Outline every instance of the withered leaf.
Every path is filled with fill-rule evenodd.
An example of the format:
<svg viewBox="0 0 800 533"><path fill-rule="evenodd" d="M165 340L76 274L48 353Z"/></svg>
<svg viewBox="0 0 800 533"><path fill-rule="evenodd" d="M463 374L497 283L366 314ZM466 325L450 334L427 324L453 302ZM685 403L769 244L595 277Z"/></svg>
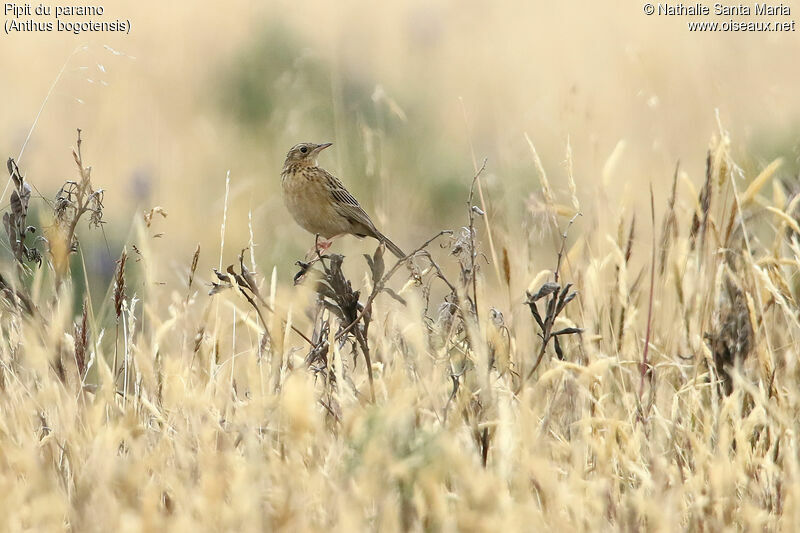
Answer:
<svg viewBox="0 0 800 533"><path fill-rule="evenodd" d="M382 242L376 249L373 255L370 265L372 272L372 280L375 285L381 280L385 271L385 263L384 258L385 246Z"/></svg>
<svg viewBox="0 0 800 533"><path fill-rule="evenodd" d="M539 312L537 307L534 301L529 301L528 303L531 310L533 316L540 328L545 329L544 323Z"/></svg>
<svg viewBox="0 0 800 533"><path fill-rule="evenodd" d="M533 295L529 295L529 301L534 302L538 300L559 290L560 288L560 284L553 282L547 282Z"/></svg>
<svg viewBox="0 0 800 533"><path fill-rule="evenodd" d="M217 294L225 290L232 288L232 284L228 283L219 284L214 282L211 282L212 287L210 291L209 290L209 295L212 296Z"/></svg>
<svg viewBox="0 0 800 533"><path fill-rule="evenodd" d="M554 340L554 348L558 359L560 360L564 360L564 356L557 336L555 336L553 340Z"/></svg>
<svg viewBox="0 0 800 533"><path fill-rule="evenodd" d="M569 328L564 328L553 333L551 334L554 336L573 334L578 334L583 332L583 329L575 327L567 327Z"/></svg>
<svg viewBox="0 0 800 533"><path fill-rule="evenodd" d="M403 298L392 289L387 287L386 286L383 290L390 296L397 301L403 305L406 305L406 302L404 298Z"/></svg>
<svg viewBox="0 0 800 533"><path fill-rule="evenodd" d="M225 274L220 272L215 268L212 269L216 276L219 280L230 284L231 282L229 276Z"/></svg>

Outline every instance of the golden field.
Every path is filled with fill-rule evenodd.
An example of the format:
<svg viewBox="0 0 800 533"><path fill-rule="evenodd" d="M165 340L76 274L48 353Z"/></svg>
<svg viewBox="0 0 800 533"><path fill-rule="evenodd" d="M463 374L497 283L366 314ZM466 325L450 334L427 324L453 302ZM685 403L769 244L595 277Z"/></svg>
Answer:
<svg viewBox="0 0 800 533"><path fill-rule="evenodd" d="M23 181L9 179L0 203L12 230L0 231L0 514L3 531L209 530L644 531L796 530L800 521L800 458L798 450L800 210L797 33L690 33L682 17L646 16L638 4L518 2L306 2L123 2L106 5L103 20L130 19L131 34L29 33L0 36L0 145L18 165ZM287 149L300 141L333 142L319 162L342 179L385 233L413 256L398 262L370 240L337 239L328 258L316 258L298 284L293 279L314 239L291 221L281 201L279 175Z"/></svg>

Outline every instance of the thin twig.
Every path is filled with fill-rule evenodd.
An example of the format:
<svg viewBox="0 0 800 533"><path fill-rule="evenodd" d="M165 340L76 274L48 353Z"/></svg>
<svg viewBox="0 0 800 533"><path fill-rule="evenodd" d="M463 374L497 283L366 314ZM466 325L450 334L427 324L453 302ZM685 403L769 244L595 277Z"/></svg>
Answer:
<svg viewBox="0 0 800 533"><path fill-rule="evenodd" d="M475 270L475 261L477 253L475 249L474 240L475 233L474 226L475 210L472 204L473 202L474 191L476 183L486 167L487 159L484 158L482 166L477 171L473 178L467 203L469 212L469 227L470 249L470 270L472 279L473 299L474 310L478 327L480 327L480 323L478 315L477 288L477 278ZM481 214L485 215L485 211L481 211Z"/></svg>
<svg viewBox="0 0 800 533"><path fill-rule="evenodd" d="M554 274L554 281L558 284L560 273L560 269L565 250L565 247L567 238L567 234L571 226L577 218L577 217L582 216L582 212L577 212L569 221L564 231L561 235L562 239L561 246L558 253L557 259L557 263L556 268Z"/></svg>
<svg viewBox="0 0 800 533"><path fill-rule="evenodd" d="M644 390L645 377L647 373L649 364L648 357L651 334L652 316L654 293L655 264L656 258L655 216L654 211L654 196L651 182L650 187L651 209L652 243L651 276L649 294L648 313L645 342L643 353L643 357L641 365L641 371L639 395L640 403Z"/></svg>

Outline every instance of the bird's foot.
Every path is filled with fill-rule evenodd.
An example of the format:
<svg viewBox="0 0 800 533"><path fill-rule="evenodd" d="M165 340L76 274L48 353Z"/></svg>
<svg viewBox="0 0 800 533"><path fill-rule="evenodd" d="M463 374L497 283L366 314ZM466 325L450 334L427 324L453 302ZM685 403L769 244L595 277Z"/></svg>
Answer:
<svg viewBox="0 0 800 533"><path fill-rule="evenodd" d="M313 260L325 255L325 254L331 246L333 241L331 240L326 240L318 236L317 236L315 241L315 245L306 253L305 259L309 261Z"/></svg>

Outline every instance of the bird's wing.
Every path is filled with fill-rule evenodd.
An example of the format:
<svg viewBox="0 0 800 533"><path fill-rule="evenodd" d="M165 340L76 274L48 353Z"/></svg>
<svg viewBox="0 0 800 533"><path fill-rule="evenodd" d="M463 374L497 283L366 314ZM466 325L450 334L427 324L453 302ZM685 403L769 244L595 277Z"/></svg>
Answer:
<svg viewBox="0 0 800 533"><path fill-rule="evenodd" d="M346 189L340 180L326 171L320 169L323 174L327 187L332 197L334 207L339 214L347 219L353 224L359 226L363 226L367 231L366 235L377 236L377 231L373 223L369 217L352 194Z"/></svg>

